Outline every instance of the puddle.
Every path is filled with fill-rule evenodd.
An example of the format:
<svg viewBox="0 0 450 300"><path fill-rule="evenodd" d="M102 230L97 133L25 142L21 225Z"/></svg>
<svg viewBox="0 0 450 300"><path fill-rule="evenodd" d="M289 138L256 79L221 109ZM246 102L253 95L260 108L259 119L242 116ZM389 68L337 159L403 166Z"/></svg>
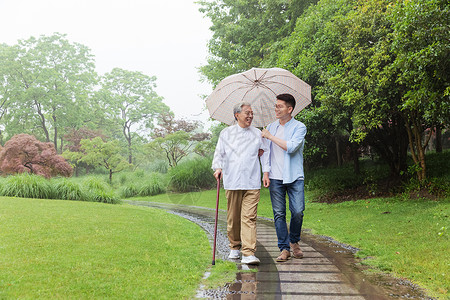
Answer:
<svg viewBox="0 0 450 300"><path fill-rule="evenodd" d="M364 295L365 299L373 300L382 298L387 299L410 299L431 300L436 299L427 296L421 288L406 280L395 278L386 274L372 274L362 273L368 268L360 264L360 259L355 258L353 254L359 249L338 242L329 237L314 235L302 231L302 240L314 248L329 259L332 263L338 267L352 285L358 289L360 293Z"/></svg>

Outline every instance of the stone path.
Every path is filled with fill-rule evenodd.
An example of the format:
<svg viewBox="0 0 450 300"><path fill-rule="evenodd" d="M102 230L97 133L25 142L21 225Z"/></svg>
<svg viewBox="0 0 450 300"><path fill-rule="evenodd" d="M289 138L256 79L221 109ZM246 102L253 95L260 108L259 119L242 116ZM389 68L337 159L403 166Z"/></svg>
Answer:
<svg viewBox="0 0 450 300"><path fill-rule="evenodd" d="M304 253L304 259L291 258L288 262L278 263L274 260L279 254L276 235L273 222L269 220L258 218L257 225L257 250L255 254L261 261L260 266L251 266L243 265L237 260L238 266L243 269L250 268L257 268L257 272L242 272L237 275L236 282L225 289L203 291L201 297L212 299L303 299L307 300L344 299L354 300L365 299L396 299L400 298L419 299L428 299L421 296L417 297L411 296L405 297L392 291L393 287L389 290L373 284L356 268L350 262L353 258L352 252L332 243L325 243L316 236L302 233L301 249ZM214 210L197 207L177 205L127 201L130 204L157 207L171 211L197 223L210 233L210 240L212 241L214 226ZM228 252L228 242L226 236L226 211L219 211L217 250L216 258L226 259Z"/></svg>

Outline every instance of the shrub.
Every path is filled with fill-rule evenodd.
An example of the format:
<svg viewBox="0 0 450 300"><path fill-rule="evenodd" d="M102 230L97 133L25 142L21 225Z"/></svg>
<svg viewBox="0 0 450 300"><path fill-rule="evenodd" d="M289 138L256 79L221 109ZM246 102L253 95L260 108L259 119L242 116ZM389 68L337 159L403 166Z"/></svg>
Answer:
<svg viewBox="0 0 450 300"><path fill-rule="evenodd" d="M197 191L203 189L210 189L216 186L216 181L212 174L213 174L211 167L211 158L199 158L183 162L172 168L169 172L170 184L169 186L171 190L178 192L184 192Z"/></svg>
<svg viewBox="0 0 450 300"><path fill-rule="evenodd" d="M139 192L139 186L135 183L129 183L129 184L122 186L119 193L121 197L125 198L129 198L133 197L138 196Z"/></svg>
<svg viewBox="0 0 450 300"><path fill-rule="evenodd" d="M111 187L103 180L97 177L89 177L83 181L83 187L87 194L89 201L113 204L120 203L119 198L115 194Z"/></svg>
<svg viewBox="0 0 450 300"><path fill-rule="evenodd" d="M89 198L85 191L84 191L78 183L68 179L64 178L62 179L58 179L53 181L55 193L55 198L57 199L70 200L78 200L85 201L89 200Z"/></svg>
<svg viewBox="0 0 450 300"><path fill-rule="evenodd" d="M90 201L97 202L113 204L116 204L121 203L120 199L117 197L113 191L92 190L91 190L89 190L88 195Z"/></svg>
<svg viewBox="0 0 450 300"><path fill-rule="evenodd" d="M54 198L54 192L53 187L48 180L41 176L32 174L25 173L21 173L16 175L10 176L5 179L2 185L0 192L2 196L18 197L27 198L50 199Z"/></svg>
<svg viewBox="0 0 450 300"><path fill-rule="evenodd" d="M139 196L151 196L164 193L166 192L166 185L167 187L166 181L163 175L159 173L151 173L150 176L146 180L141 187L139 191Z"/></svg>
<svg viewBox="0 0 450 300"><path fill-rule="evenodd" d="M164 193L166 192L167 181L165 175L158 173L151 173L150 175L144 176L140 174L138 175L139 179L129 183L125 185L120 188L120 193L121 197L128 198L136 196L151 196Z"/></svg>

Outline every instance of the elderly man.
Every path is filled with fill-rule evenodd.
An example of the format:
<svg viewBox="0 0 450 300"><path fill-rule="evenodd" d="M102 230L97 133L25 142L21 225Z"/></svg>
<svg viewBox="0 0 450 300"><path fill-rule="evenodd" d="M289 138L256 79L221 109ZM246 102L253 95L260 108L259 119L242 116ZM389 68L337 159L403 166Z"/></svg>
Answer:
<svg viewBox="0 0 450 300"><path fill-rule="evenodd" d="M295 258L303 258L303 253L300 248L299 244L305 207L304 190L303 151L307 131L306 127L303 123L296 120L291 115L295 107L296 102L294 97L290 94L281 94L277 96L275 108L275 112L277 120L269 125L262 132L262 136L270 141L270 174L264 174L263 182L265 186L270 185L269 187L279 248L281 252L276 260L279 262L284 262L291 258L291 249ZM289 198L289 209L291 213L289 232L286 223L286 193Z"/></svg>
<svg viewBox="0 0 450 300"><path fill-rule="evenodd" d="M249 103L241 102L235 106L233 111L237 124L226 128L221 131L215 151L212 166L216 180L223 176L223 184L226 191L227 205L227 232L231 250L229 255L229 259L239 259L241 250L242 254L242 264L259 264L260 260L254 255L256 248L256 228L257 206L260 198L261 178L261 173L259 157L259 150L262 149L265 153L261 156L263 172L268 173L268 147L261 135L261 131L251 125L253 118L253 112Z"/></svg>

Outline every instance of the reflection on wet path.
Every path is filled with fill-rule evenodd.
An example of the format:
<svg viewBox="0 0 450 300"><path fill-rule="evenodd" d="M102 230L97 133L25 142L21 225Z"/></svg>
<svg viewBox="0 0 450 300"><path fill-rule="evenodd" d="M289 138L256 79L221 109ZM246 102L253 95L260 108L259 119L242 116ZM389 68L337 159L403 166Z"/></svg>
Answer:
<svg viewBox="0 0 450 300"><path fill-rule="evenodd" d="M240 264L239 260L235 260L240 269L256 268L258 272L246 272L238 273L235 282L217 290L202 290L198 297L212 299L305 299L309 300L324 299L431 299L423 295L421 290L409 283L402 282L394 278L372 278L365 275L356 267L357 263L353 255L357 249L340 244L329 238L303 233L300 245L304 254L304 259L292 259L283 263L277 263L275 259L279 253L273 221L258 217L257 226L257 248L256 255L261 261L260 266L249 266ZM195 222L207 232L211 242L213 242L214 222L215 210L191 206L153 203L142 201L125 201L129 204L161 208ZM229 251L226 234L226 211L219 211L219 215L216 257L226 261Z"/></svg>

